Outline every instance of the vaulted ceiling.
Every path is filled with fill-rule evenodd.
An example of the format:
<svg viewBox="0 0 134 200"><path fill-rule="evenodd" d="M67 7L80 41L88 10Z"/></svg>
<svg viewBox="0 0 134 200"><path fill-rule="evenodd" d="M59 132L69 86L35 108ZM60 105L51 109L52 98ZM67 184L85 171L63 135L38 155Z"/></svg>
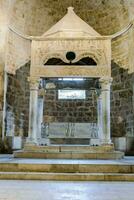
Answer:
<svg viewBox="0 0 134 200"><path fill-rule="evenodd" d="M76 13L85 21L100 33L104 35L111 34L116 32L123 28L133 17L134 7L134 1L132 0L81 0L51 0L13 0L14 4L13 3L13 8L11 14L11 24L21 31L26 33L29 35L41 35L61 18L65 15L67 7L72 6L74 7Z"/></svg>

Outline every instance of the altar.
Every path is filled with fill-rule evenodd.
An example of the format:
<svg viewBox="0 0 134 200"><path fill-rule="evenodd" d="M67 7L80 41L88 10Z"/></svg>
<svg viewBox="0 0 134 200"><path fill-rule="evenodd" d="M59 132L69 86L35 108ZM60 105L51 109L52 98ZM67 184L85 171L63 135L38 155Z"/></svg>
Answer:
<svg viewBox="0 0 134 200"><path fill-rule="evenodd" d="M49 141L49 145L56 144L74 144L99 145L98 128L96 123L46 123L44 127L42 129L39 143L40 145L44 145L47 138Z"/></svg>

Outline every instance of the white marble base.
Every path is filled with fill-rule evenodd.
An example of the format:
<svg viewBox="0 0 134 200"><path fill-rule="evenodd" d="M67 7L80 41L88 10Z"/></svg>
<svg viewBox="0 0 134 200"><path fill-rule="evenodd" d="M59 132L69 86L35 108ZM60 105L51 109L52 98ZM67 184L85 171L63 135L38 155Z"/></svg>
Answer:
<svg viewBox="0 0 134 200"><path fill-rule="evenodd" d="M100 139L90 139L90 145L98 145L99 147L100 143Z"/></svg>
<svg viewBox="0 0 134 200"><path fill-rule="evenodd" d="M18 136L14 136L12 142L12 148L15 149L22 149L22 137Z"/></svg>

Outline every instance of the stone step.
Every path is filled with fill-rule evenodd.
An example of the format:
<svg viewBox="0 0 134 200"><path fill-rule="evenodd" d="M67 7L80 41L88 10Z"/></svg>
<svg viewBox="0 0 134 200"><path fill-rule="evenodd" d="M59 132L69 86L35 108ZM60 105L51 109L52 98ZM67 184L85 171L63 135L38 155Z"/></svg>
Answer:
<svg viewBox="0 0 134 200"><path fill-rule="evenodd" d="M63 162L59 163L49 163L49 162L45 164L39 163L35 163L37 162L36 160L33 164L31 161L28 161L28 163L19 163L19 161L16 163L9 163L11 162L5 163L0 163L0 172L38 172L57 173L123 173L134 173L134 165L130 164L84 164L79 164L81 163L76 164L72 162L71 164L71 162L67 164Z"/></svg>
<svg viewBox="0 0 134 200"><path fill-rule="evenodd" d="M103 159L107 160L112 159L114 160L123 158L124 157L124 153L123 152L115 151L108 152L98 151L83 152L79 151L75 151L69 152L70 151L62 152L52 152L54 151L47 152L39 151L21 150L23 151L18 151L14 152L14 157L17 158L38 158L43 159L41 158L48 159Z"/></svg>
<svg viewBox="0 0 134 200"><path fill-rule="evenodd" d="M42 152L90 152L88 153L93 152L109 152L114 150L114 146L112 145L106 145L98 146L82 145L55 145L45 146L29 145L25 145L24 150L25 151Z"/></svg>
<svg viewBox="0 0 134 200"><path fill-rule="evenodd" d="M134 181L134 174L130 174L126 173L127 174L111 173L46 173L28 172L0 172L0 179L11 180L48 180L65 181L102 181Z"/></svg>
<svg viewBox="0 0 134 200"><path fill-rule="evenodd" d="M90 141L90 139L88 138L73 138L75 137L71 138L50 138L49 136L50 142L50 144L60 144L58 145L62 144L66 145L67 144L78 145L82 144L83 145L89 145Z"/></svg>

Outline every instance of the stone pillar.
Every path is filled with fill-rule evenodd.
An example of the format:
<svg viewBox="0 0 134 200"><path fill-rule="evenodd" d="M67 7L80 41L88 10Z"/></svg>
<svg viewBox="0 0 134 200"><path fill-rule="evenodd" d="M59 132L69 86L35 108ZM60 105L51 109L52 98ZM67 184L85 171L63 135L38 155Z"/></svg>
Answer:
<svg viewBox="0 0 134 200"><path fill-rule="evenodd" d="M0 76L0 86L1 84L0 89L1 87L0 92L0 97L2 93L3 90L3 106L1 101L0 103L1 117L2 122L1 123L2 129L2 133L1 137L2 135L2 139L4 142L5 134L5 126L6 112L6 99L7 89L7 85L8 79L7 81L8 76L7 78L7 74L8 73L4 72L4 79L3 81L2 74ZM1 97L0 100L2 100Z"/></svg>
<svg viewBox="0 0 134 200"><path fill-rule="evenodd" d="M100 103L99 119L100 131L101 136L100 140L101 144L111 144L111 140L110 127L110 88L112 80L112 78L105 78L105 77L100 79L101 88Z"/></svg>
<svg viewBox="0 0 134 200"><path fill-rule="evenodd" d="M43 107L44 101L43 97L39 97L38 100L38 108L37 123L37 131L38 129L37 134L37 138L40 145L41 139L41 131L43 119Z"/></svg>
<svg viewBox="0 0 134 200"><path fill-rule="evenodd" d="M100 93L97 100L97 119L98 133L98 137L100 140L101 142L103 138L102 131L102 98Z"/></svg>
<svg viewBox="0 0 134 200"><path fill-rule="evenodd" d="M38 91L39 81L37 80L30 80L30 97L29 112L29 131L27 141L27 143L33 144L37 144L37 121L38 105Z"/></svg>

